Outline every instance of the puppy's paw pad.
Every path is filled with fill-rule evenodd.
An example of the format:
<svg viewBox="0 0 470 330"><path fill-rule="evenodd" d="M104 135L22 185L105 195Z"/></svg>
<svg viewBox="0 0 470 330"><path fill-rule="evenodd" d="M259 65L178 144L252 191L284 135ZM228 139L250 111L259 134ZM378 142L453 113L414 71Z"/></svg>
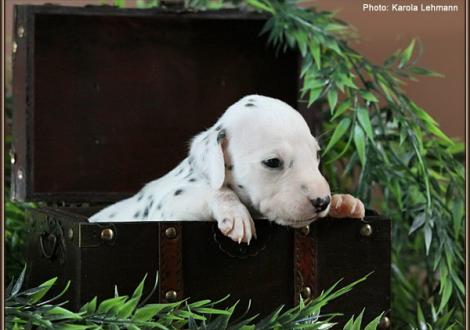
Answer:
<svg viewBox="0 0 470 330"><path fill-rule="evenodd" d="M338 194L332 196L330 209L329 216L337 218L357 218L362 219L365 215L365 208L363 202L349 194Z"/></svg>

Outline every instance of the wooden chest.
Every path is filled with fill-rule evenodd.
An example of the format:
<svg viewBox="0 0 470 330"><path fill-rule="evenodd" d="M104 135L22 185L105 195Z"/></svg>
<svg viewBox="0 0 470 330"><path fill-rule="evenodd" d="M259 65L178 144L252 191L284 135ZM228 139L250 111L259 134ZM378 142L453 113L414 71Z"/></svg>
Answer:
<svg viewBox="0 0 470 330"><path fill-rule="evenodd" d="M14 85L13 200L38 202L42 206L29 211L30 233L28 254L29 270L29 285L35 285L53 276L59 276L60 283L72 282L67 298L74 309L97 295L101 298L112 296L116 284L122 293L130 292L147 272L149 287L156 272L160 273L159 289L152 299L159 301L189 297L193 299L218 299L230 293L231 300L252 301L252 312L265 314L282 304L293 305L300 295L314 296L341 278L347 283L369 273L375 272L350 294L331 303L325 310L331 312L358 313L365 307L365 319L369 320L383 311L389 312L390 294L390 221L370 212L364 221L323 219L311 225L309 230L295 230L275 225L265 220L256 220L258 239L249 246L236 244L221 235L212 221L89 224L87 217L106 205L136 192L143 184L168 172L184 157L190 137L213 123L229 105L244 95L254 93L277 97L297 108L299 59L296 53L275 54L260 33L266 18L254 13L227 10L211 12L193 12L181 10L144 10L101 7L17 6L15 25ZM300 111L310 123L312 114L305 109ZM364 228L371 225L372 235L364 235Z"/></svg>

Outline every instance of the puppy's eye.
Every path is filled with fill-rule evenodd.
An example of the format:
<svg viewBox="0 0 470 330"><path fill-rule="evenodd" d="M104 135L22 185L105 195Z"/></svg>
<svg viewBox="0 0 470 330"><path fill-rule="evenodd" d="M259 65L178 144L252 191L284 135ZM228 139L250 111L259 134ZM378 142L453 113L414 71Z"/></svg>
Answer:
<svg viewBox="0 0 470 330"><path fill-rule="evenodd" d="M281 160L277 158L272 158L270 159L269 159L262 161L263 165L270 168L281 168L283 164Z"/></svg>

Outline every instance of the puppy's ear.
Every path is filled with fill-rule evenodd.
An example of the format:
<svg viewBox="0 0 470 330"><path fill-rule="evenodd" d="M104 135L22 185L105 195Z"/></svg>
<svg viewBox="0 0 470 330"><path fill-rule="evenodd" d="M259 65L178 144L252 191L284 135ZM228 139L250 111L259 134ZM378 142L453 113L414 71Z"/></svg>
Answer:
<svg viewBox="0 0 470 330"><path fill-rule="evenodd" d="M224 145L227 139L225 130L220 125L210 129L196 136L192 141L190 149L190 159L194 167L208 179L212 188L216 189L220 189L224 183L225 177Z"/></svg>

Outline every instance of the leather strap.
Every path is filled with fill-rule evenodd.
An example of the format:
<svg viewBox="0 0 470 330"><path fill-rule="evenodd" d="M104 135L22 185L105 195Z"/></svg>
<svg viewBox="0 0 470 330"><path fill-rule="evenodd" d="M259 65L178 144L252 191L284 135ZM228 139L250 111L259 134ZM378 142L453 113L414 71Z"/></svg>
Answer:
<svg viewBox="0 0 470 330"><path fill-rule="evenodd" d="M303 296L310 290L310 297L316 297L317 293L316 248L314 239L311 233L307 233L303 230L295 230L294 239L294 288L295 294L293 303L298 304L300 295L303 294Z"/></svg>
<svg viewBox="0 0 470 330"><path fill-rule="evenodd" d="M159 302L172 302L176 300L180 300L184 298L183 276L182 267L182 225L174 223L165 223L161 222L159 226L160 247L159 252ZM176 292L176 297L172 297L172 291ZM167 299L168 295L172 298Z"/></svg>

